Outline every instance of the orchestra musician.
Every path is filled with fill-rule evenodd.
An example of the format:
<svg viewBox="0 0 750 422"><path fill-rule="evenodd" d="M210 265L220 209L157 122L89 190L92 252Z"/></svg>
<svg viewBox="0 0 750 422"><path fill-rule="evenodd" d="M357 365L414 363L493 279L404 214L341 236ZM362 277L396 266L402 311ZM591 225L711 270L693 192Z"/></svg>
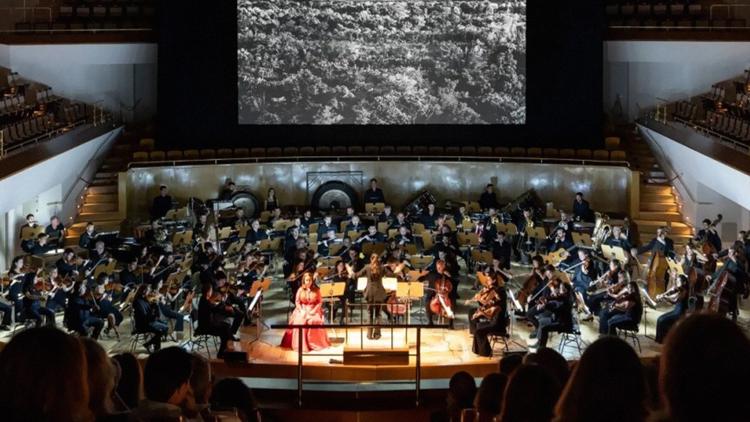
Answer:
<svg viewBox="0 0 750 422"><path fill-rule="evenodd" d="M49 237L49 242L51 246L56 247L62 244L65 234L65 228L58 216L53 216L50 221L50 224L45 228L45 232Z"/></svg>
<svg viewBox="0 0 750 422"><path fill-rule="evenodd" d="M434 262L434 269L432 269L425 275L421 276L418 280L426 283L424 300L425 304L425 309L428 325L434 325L433 317L435 313L431 304L438 294L443 295L443 301L447 303L446 298L450 300L449 296L453 290L453 286L455 285L453 277L447 268L445 259L436 259ZM453 329L453 318L449 318L449 324ZM451 306L447 307L452 311ZM443 309L442 312L448 312Z"/></svg>
<svg viewBox="0 0 750 422"><path fill-rule="evenodd" d="M47 269L47 276L49 279L49 285L51 285L51 290L48 292L45 307L55 313L59 309L65 309L67 296L72 287L72 281L69 286L65 286L56 266L52 266Z"/></svg>
<svg viewBox="0 0 750 422"><path fill-rule="evenodd" d="M574 293L579 306L584 310L584 314L583 321L593 319L593 315L586 305L589 299L588 294L588 288L598 277L598 271L591 258L589 251L581 248L577 251L579 261L581 265L577 266L572 280Z"/></svg>
<svg viewBox="0 0 750 422"><path fill-rule="evenodd" d="M25 274L21 288L23 310L23 314L26 319L33 319L37 327L41 327L43 318L45 320L45 324L49 326L56 326L54 311L41 306L41 301L43 292L39 290L39 284L45 282L38 272L30 272Z"/></svg>
<svg viewBox="0 0 750 422"><path fill-rule="evenodd" d="M24 228L28 228L35 229L39 227L36 221L34 214L26 214L26 223L20 227L19 232L20 233L21 245L22 250L27 253L32 253L32 249L35 241L35 239L23 239L24 233Z"/></svg>
<svg viewBox="0 0 750 422"><path fill-rule="evenodd" d="M263 210L269 211L273 211L280 208L281 206L276 196L274 187L269 187L267 191L267 195L265 200Z"/></svg>
<svg viewBox="0 0 750 422"><path fill-rule="evenodd" d="M93 329L91 336L97 340L104 326L104 321L92 313L93 306L88 299L90 296L85 282L78 280L72 286L72 288L68 294L66 311L65 312L65 323L68 329L76 332L80 335L85 337L89 335L89 330Z"/></svg>
<svg viewBox="0 0 750 422"><path fill-rule="evenodd" d="M657 320L655 341L662 344L668 332L671 328L688 310L689 294L688 277L683 274L676 277L676 285L671 289L659 295L654 299L658 302L665 301L674 305L673 309L661 315Z"/></svg>
<svg viewBox="0 0 750 422"><path fill-rule="evenodd" d="M616 289L616 286L622 286L622 283L626 276L622 269L618 260L613 259L609 263L608 271L602 274L593 282L588 287L589 290L586 304L589 310L593 314L598 315L603 307L603 302L611 300L610 290ZM607 290L592 294L592 291L606 287Z"/></svg>
<svg viewBox="0 0 750 422"><path fill-rule="evenodd" d="M312 218L312 210L306 209L300 219L300 231L303 233L309 233L309 226L317 222L317 219Z"/></svg>
<svg viewBox="0 0 750 422"><path fill-rule="evenodd" d="M714 223L709 219L704 219L702 222L702 227L697 233L695 240L702 242L707 242L713 248L713 252L719 252L722 248L722 244L721 240Z"/></svg>
<svg viewBox="0 0 750 422"><path fill-rule="evenodd" d="M482 210L486 210L490 208L498 208L498 203L496 195L494 191L494 185L490 183L486 185L484 190L480 196L479 201L479 205Z"/></svg>
<svg viewBox="0 0 750 422"><path fill-rule="evenodd" d="M510 241L506 239L505 231L498 231L495 237L492 242L491 248L493 257L499 259L501 268L506 270L511 268L511 261L512 247Z"/></svg>
<svg viewBox="0 0 750 422"><path fill-rule="evenodd" d="M303 274L301 286L297 292L295 300L295 307L289 319L289 324L300 325L323 325L324 321L322 305L322 296L320 290L314 281L312 272L307 272ZM325 329L302 329L288 328L284 334L281 343L281 347L298 350L299 346L299 336L302 335L302 347L304 352L315 350L321 350L331 346Z"/></svg>
<svg viewBox="0 0 750 422"><path fill-rule="evenodd" d="M393 224L393 223L396 219L395 215L392 213L392 209L391 205L386 204L384 208L383 212L378 215L378 219L377 221L381 223L386 223L387 227Z"/></svg>
<svg viewBox="0 0 750 422"><path fill-rule="evenodd" d="M389 229L399 229L400 231L400 227L405 226L408 232L411 233L411 225L407 219L406 220L406 216L403 212L399 212L396 216L396 220L390 225Z"/></svg>
<svg viewBox="0 0 750 422"><path fill-rule="evenodd" d="M89 251L95 248L95 244L97 235L95 228L94 222L87 222L85 230L79 238L79 247Z"/></svg>
<svg viewBox="0 0 750 422"><path fill-rule="evenodd" d="M470 214L467 211L466 206L462 205L459 206L458 211L454 215L454 220L456 224L456 229L463 229L464 224L472 222Z"/></svg>
<svg viewBox="0 0 750 422"><path fill-rule="evenodd" d="M384 275L384 271L379 261L379 255L375 253L371 253L369 260L369 264L365 265L361 270L355 272L351 264L347 264L347 269L354 280L363 275L367 276L367 282L363 296L368 305L370 324L380 324L383 305L387 299L387 295L382 282ZM379 339L381 335L379 327L369 327L367 335L368 339Z"/></svg>
<svg viewBox="0 0 750 422"><path fill-rule="evenodd" d="M89 287L92 295L92 299L96 305L94 314L107 322L107 326L105 332L108 334L112 329L119 338L118 328L124 319L120 310L113 305L115 289L118 293L122 292L122 286L115 282L112 282L111 276L105 273L101 273L97 278L95 284Z"/></svg>
<svg viewBox="0 0 750 422"><path fill-rule="evenodd" d="M408 226L398 226L398 233L393 237L399 245L414 244L414 239L410 234Z"/></svg>
<svg viewBox="0 0 750 422"><path fill-rule="evenodd" d="M318 241L317 250L317 254L320 256L326 257L330 255L330 246L335 243L341 241L337 238L336 233L333 229L329 229L326 233L325 238Z"/></svg>
<svg viewBox="0 0 750 422"><path fill-rule="evenodd" d="M611 247L620 247L626 252L631 251L632 247L631 243L623 232L622 227L618 226L613 226L610 233L603 243Z"/></svg>
<svg viewBox="0 0 750 422"><path fill-rule="evenodd" d="M95 249L89 252L89 262L84 267L87 272L87 274L93 272L96 267L101 264L108 263L111 259L108 252L106 251L104 241L97 241L95 245Z"/></svg>
<svg viewBox="0 0 750 422"><path fill-rule="evenodd" d="M427 229L431 229L435 228L436 219L440 216L436 211L436 207L434 203L429 203L427 206L427 210L420 217L421 222Z"/></svg>
<svg viewBox="0 0 750 422"><path fill-rule="evenodd" d="M149 354L159 350L161 346L162 337L166 336L168 329L168 324L164 321L159 319L159 311L157 305L147 297L150 290L150 284L144 283L138 286L135 292L132 306L134 323L136 333L153 333L153 337L143 345Z"/></svg>
<svg viewBox="0 0 750 422"><path fill-rule="evenodd" d="M582 191L575 194L575 198L573 202L573 218L577 221L581 221L588 222L593 221L594 214L590 207L589 202L584 199Z"/></svg>
<svg viewBox="0 0 750 422"><path fill-rule="evenodd" d="M470 333L474 336L472 350L476 355L491 357L492 351L488 336L492 334L505 334L507 322L507 293L504 286L506 279L502 272L496 270L501 263L497 260L493 260L493 267L486 272L488 283L473 298L466 301L467 305L474 301L480 305L475 308L471 308L468 313Z"/></svg>
<svg viewBox="0 0 750 422"><path fill-rule="evenodd" d="M637 256L647 252L652 252L652 254L661 253L666 257L674 257L674 243L671 239L667 237L667 230L663 226L657 229L656 237L649 242L649 243L631 251L634 256Z"/></svg>
<svg viewBox="0 0 750 422"><path fill-rule="evenodd" d="M747 286L748 282L748 276L743 265L740 260L739 255L735 248L732 247L727 250L727 256L721 269L714 273L705 277L706 280L710 285L708 292L715 292L716 288L716 283L720 278L724 272L728 272L730 276L728 283L730 284L722 290L728 295L729 301L729 307L726 312L730 312L735 319L738 312L738 299L740 294L746 294L749 290Z"/></svg>
<svg viewBox="0 0 750 422"><path fill-rule="evenodd" d="M546 347L549 334L552 331L567 331L571 329L573 324L572 315L572 309L573 303L571 291L571 286L564 282L558 277L554 275L554 267L548 264L545 268L545 277L548 281L548 293L537 302L535 306L537 310L534 320L536 327L536 332L532 334L531 338L536 338L537 342L529 346L528 348L537 349Z"/></svg>
<svg viewBox="0 0 750 422"><path fill-rule="evenodd" d="M347 270L346 262L342 259L337 262L334 269L335 273L331 279L331 282L336 283L346 283L344 295L339 298L339 307L335 309L333 319L335 319L337 311L341 309L340 324L343 325L345 321L347 306L348 303L353 303L355 299L356 283ZM359 268L352 266L356 270L361 269L361 265Z"/></svg>
<svg viewBox="0 0 750 422"><path fill-rule="evenodd" d="M567 251L574 247L573 242L569 239L566 231L562 228L558 227L554 233L554 238L548 241L546 246L548 252L552 252L557 251L561 249ZM561 264L561 268L566 268L573 264L574 256L566 252L567 256Z"/></svg>
<svg viewBox="0 0 750 422"><path fill-rule="evenodd" d="M363 196L365 204L369 203L373 204L376 203L385 203L384 193L383 193L382 189L378 187L378 183L377 179L373 178L370 181L370 189L366 190Z"/></svg>
<svg viewBox="0 0 750 422"><path fill-rule="evenodd" d="M230 201L234 195L237 191L237 187L235 183L230 179L228 179L224 187L220 192L219 199L223 201Z"/></svg>
<svg viewBox="0 0 750 422"><path fill-rule="evenodd" d="M69 276L73 278L77 278L79 274L79 269L83 261L77 258L74 250L70 248L66 248L63 252L62 258L59 258L55 265L57 269L58 273L60 277L64 278Z"/></svg>
<svg viewBox="0 0 750 422"><path fill-rule="evenodd" d="M345 233L349 233L350 231L354 231L358 232L364 230L365 226L361 223L359 215L354 214L356 215L352 215L349 224L346 225L345 229Z"/></svg>
<svg viewBox="0 0 750 422"><path fill-rule="evenodd" d="M49 235L45 233L39 233L37 236L37 240L31 248L31 254L37 256L41 256L53 249L53 246L49 244Z"/></svg>
<svg viewBox="0 0 750 422"><path fill-rule="evenodd" d="M207 283L201 285L201 295L198 306L198 325L195 332L196 335L212 335L220 337L219 349L217 354L219 358L223 357L225 353L228 341L233 337L233 326L234 320L230 325L234 311L233 307L224 301L221 293L215 292L214 288L211 284Z"/></svg>
<svg viewBox="0 0 750 422"><path fill-rule="evenodd" d="M154 198L153 201L151 211L151 215L153 219L158 219L162 218L166 215L168 211L172 209L172 197L168 193L168 189L166 185L160 185L159 191L159 195Z"/></svg>
<svg viewBox="0 0 750 422"><path fill-rule="evenodd" d="M255 245L259 245L262 240L268 239L268 234L266 230L261 230L260 226L260 222L258 219L254 219L251 224L251 228L247 231L246 236L246 244Z"/></svg>
<svg viewBox="0 0 750 422"><path fill-rule="evenodd" d="M626 285L618 294L609 294L614 300L611 304L602 308L599 314L599 331L600 335L615 335L617 329L637 330L643 311L643 307L639 289L636 281L630 281Z"/></svg>
<svg viewBox="0 0 750 422"><path fill-rule="evenodd" d="M385 243L385 236L381 233L377 232L376 226L370 225L366 233L362 233L355 243L362 243L360 244L371 243Z"/></svg>

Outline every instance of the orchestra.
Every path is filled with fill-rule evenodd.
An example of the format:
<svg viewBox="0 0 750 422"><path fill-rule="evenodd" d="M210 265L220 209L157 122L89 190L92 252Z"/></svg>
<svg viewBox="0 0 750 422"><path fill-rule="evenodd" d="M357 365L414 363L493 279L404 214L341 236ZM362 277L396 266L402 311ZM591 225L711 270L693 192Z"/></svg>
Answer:
<svg viewBox="0 0 750 422"><path fill-rule="evenodd" d="M492 356L489 336L505 333L510 319L509 296L513 298L516 319L525 319L532 328L533 347L544 347L551 332L569 330L577 313L579 321L597 325L602 336L639 326L643 307L642 288L653 280L654 260L663 259L680 268L658 279L664 291L654 296L657 302L674 306L657 320L657 341L662 341L671 326L688 311L706 309L736 315L738 298L748 294L747 259L750 248L747 232L740 232L735 246L723 250L716 226L722 219L707 220L679 256L666 228L659 229L655 238L641 246L631 240L628 220L619 225L593 210L580 192L576 194L570 214L560 209L559 218L541 219L539 202L525 196L502 207L492 184L487 184L475 204L460 203L441 209L434 200L406 213L384 203L385 197L374 177L363 196L365 204L385 204L381 210L358 214L352 206L342 214L281 206L274 188L270 188L261 208L266 216L249 215L241 206L219 211L195 206L186 222L165 219L175 203L163 184L149 211L153 217L135 238L135 246L119 249L105 241L92 223L88 222L75 247L67 247L41 270L29 267L22 256L14 259L3 285L1 330L10 328L14 308L17 320L54 325L56 314L63 313L63 325L71 331L98 339L101 335L118 337L121 322L131 316L137 333L148 333L147 352L158 350L167 336L182 340L185 322L197 321L197 332L219 336L223 355L229 342L238 338L239 328L257 316L257 309L251 309L253 283L280 274L288 302L290 324L323 324L328 316L321 306L320 283L345 283L344 293L335 300L330 322L346 325L355 311L366 315L368 340L382 337L380 325L414 311L425 325L444 324L453 329L466 327L456 317L459 306L467 306L468 330L473 336L473 352L481 356ZM66 229L56 216L43 231L31 213L25 221L22 250L44 258L55 246L62 247ZM401 298L384 281L423 282L423 298ZM306 331L305 350L329 347L325 330ZM580 223L596 221L589 245L574 242L574 235L587 230ZM239 190L231 181L219 195L229 201ZM172 239L183 230L193 230L186 244L172 243ZM624 262L602 253L603 246L623 252ZM297 348L296 330L291 330L283 344ZM643 273L636 257L648 253L651 257ZM516 277L508 272L515 265L527 266L526 273ZM475 286L470 299L459 302L459 293ZM411 263L428 258L416 269ZM546 238L534 234L540 229Z"/></svg>

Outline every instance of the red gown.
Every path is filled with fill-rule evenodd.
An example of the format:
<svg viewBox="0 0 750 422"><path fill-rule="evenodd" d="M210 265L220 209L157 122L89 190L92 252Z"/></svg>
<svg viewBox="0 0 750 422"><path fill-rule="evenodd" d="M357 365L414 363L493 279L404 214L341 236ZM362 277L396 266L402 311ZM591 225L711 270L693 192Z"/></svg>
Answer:
<svg viewBox="0 0 750 422"><path fill-rule="evenodd" d="M295 303L295 308L289 319L289 324L323 325L324 322L322 304L322 297L319 289L307 290L301 287L297 292ZM329 347L330 343L325 329L302 329L302 342L303 352L307 352L311 350L320 350ZM298 350L300 330L290 328L286 330L281 342L281 347Z"/></svg>

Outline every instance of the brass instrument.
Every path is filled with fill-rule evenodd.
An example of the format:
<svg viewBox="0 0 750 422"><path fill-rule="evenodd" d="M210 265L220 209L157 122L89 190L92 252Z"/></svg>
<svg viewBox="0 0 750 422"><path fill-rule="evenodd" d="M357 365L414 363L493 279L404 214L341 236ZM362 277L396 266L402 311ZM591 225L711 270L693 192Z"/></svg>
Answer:
<svg viewBox="0 0 750 422"><path fill-rule="evenodd" d="M609 220L609 216L595 211L595 226L592 233L593 245L595 249L599 249L611 232L611 226L607 223Z"/></svg>

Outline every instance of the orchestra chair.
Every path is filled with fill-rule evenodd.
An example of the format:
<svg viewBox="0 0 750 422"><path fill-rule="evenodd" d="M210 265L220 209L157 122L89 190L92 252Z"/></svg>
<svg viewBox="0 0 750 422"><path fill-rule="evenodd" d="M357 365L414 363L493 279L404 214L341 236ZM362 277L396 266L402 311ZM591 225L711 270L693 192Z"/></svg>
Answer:
<svg viewBox="0 0 750 422"><path fill-rule="evenodd" d="M152 336L156 334L150 332L146 332L136 331L135 325L135 321L132 308L131 306L130 311L130 320L131 330L130 347L129 349L131 353L135 353L136 349L140 346L145 349L145 344L150 340Z"/></svg>
<svg viewBox="0 0 750 422"><path fill-rule="evenodd" d="M381 213L384 212L385 204L381 202L377 203L366 203L365 205L365 209L366 213L371 214Z"/></svg>
<svg viewBox="0 0 750 422"><path fill-rule="evenodd" d="M190 352L196 351L200 352L203 348L206 352L207 357L210 361L211 357L211 341L213 344L214 349L218 352L220 339L219 336L203 333L198 329L196 328L193 332L192 328L191 330L194 334L189 344L189 348ZM191 323L192 326L192 320Z"/></svg>
<svg viewBox="0 0 750 422"><path fill-rule="evenodd" d="M457 230L456 226L456 222L451 218L445 220L445 224L450 227L451 231L455 232Z"/></svg>
<svg viewBox="0 0 750 422"><path fill-rule="evenodd" d="M233 151L233 156L236 158L244 158L249 156L250 152L249 148L235 148Z"/></svg>
<svg viewBox="0 0 750 422"><path fill-rule="evenodd" d="M627 159L626 152L622 150L612 150L610 154L610 160L615 161L626 161Z"/></svg>
<svg viewBox="0 0 750 422"><path fill-rule="evenodd" d="M195 149L188 149L183 152L183 155L185 159L192 160L196 160L200 158L200 154L199 150Z"/></svg>
<svg viewBox="0 0 750 422"><path fill-rule="evenodd" d="M267 222L271 219L272 213L273 212L265 210L260 213L259 221L262 223L266 223Z"/></svg>
<svg viewBox="0 0 750 422"><path fill-rule="evenodd" d="M581 344L582 344L581 335L577 313L575 306L572 311L572 325L569 330L562 330L557 332L560 334L560 341L558 345L558 352L564 355L565 348L573 345L577 347L579 355L582 353L582 349Z"/></svg>
<svg viewBox="0 0 750 422"><path fill-rule="evenodd" d="M578 149L576 152L576 158L579 158L588 159L592 158L592 151L589 149Z"/></svg>
<svg viewBox="0 0 750 422"><path fill-rule="evenodd" d="M343 233L346 231L346 227L349 223L349 221L348 220L344 220L340 222L338 231L339 233ZM351 240L355 240L357 239L353 239Z"/></svg>
<svg viewBox="0 0 750 422"><path fill-rule="evenodd" d="M152 138L141 138L139 142L139 147L147 151L151 151L154 149L155 145L155 140Z"/></svg>
<svg viewBox="0 0 750 422"><path fill-rule="evenodd" d="M311 223L308 228L309 237L310 236L314 235L313 234L317 235L317 231L319 226L319 223Z"/></svg>
<svg viewBox="0 0 750 422"><path fill-rule="evenodd" d="M167 159L172 160L179 160L183 159L183 151L179 150L168 150L166 154Z"/></svg>
<svg viewBox="0 0 750 422"><path fill-rule="evenodd" d="M149 156L147 152L143 151L138 151L133 153L133 161L147 161L149 160Z"/></svg>
<svg viewBox="0 0 750 422"><path fill-rule="evenodd" d="M166 155L164 151L151 151L149 155L151 160L154 161L163 161L166 159Z"/></svg>
<svg viewBox="0 0 750 422"><path fill-rule="evenodd" d="M420 223L414 223L412 226L413 234L416 235L421 235L426 229L424 224Z"/></svg>
<svg viewBox="0 0 750 422"><path fill-rule="evenodd" d="M380 255L385 251L385 243L374 243L368 242L363 246L362 250L365 256L369 257L373 253ZM336 245L339 246L341 245Z"/></svg>
<svg viewBox="0 0 750 422"><path fill-rule="evenodd" d="M481 212L481 208L479 202L477 201L467 201L466 204L466 208L467 212Z"/></svg>
<svg viewBox="0 0 750 422"><path fill-rule="evenodd" d="M620 147L620 138L615 136L605 137L605 148L608 150L614 150Z"/></svg>
<svg viewBox="0 0 750 422"><path fill-rule="evenodd" d="M618 336L622 335L623 338L626 342L629 338L631 340L634 348L637 346L640 355L642 352L640 341L638 337L640 329L639 323L632 323L634 324L625 327L617 328L617 334Z"/></svg>
<svg viewBox="0 0 750 422"><path fill-rule="evenodd" d="M405 250L406 253L410 255L416 255L417 253L417 248L415 244L411 243L412 244L407 244L404 246Z"/></svg>
<svg viewBox="0 0 750 422"><path fill-rule="evenodd" d="M398 229L389 229L387 230L388 238L390 239L395 238L395 237L398 233Z"/></svg>
<svg viewBox="0 0 750 422"><path fill-rule="evenodd" d="M563 148L559 150L559 157L562 158L570 159L575 158L575 150L571 148Z"/></svg>
<svg viewBox="0 0 750 422"><path fill-rule="evenodd" d="M213 149L201 149L200 152L200 158L205 159L212 159L216 157L216 151Z"/></svg>
<svg viewBox="0 0 750 422"><path fill-rule="evenodd" d="M530 157L541 157L542 155L542 149L537 147L531 147L527 149L526 155Z"/></svg>
<svg viewBox="0 0 750 422"><path fill-rule="evenodd" d="M609 151L605 150L598 149L593 151L593 158L599 160L609 160Z"/></svg>
<svg viewBox="0 0 750 422"><path fill-rule="evenodd" d="M389 238L392 237L389 232L388 228L389 226L388 222L378 222L377 225L377 231L380 233L387 234Z"/></svg>
<svg viewBox="0 0 750 422"><path fill-rule="evenodd" d="M493 155L500 157L505 157L510 156L510 149L506 147L495 147L493 151Z"/></svg>
<svg viewBox="0 0 750 422"><path fill-rule="evenodd" d="M266 152L265 148L259 147L255 147L250 149L250 153L252 157L264 157L266 156Z"/></svg>
<svg viewBox="0 0 750 422"><path fill-rule="evenodd" d="M346 234L352 241L352 242L356 241L360 237L362 233L365 233L362 231L349 230Z"/></svg>
<svg viewBox="0 0 750 422"><path fill-rule="evenodd" d="M216 154L218 158L232 158L233 154L233 153L232 149L224 148L220 148L222 149L218 149Z"/></svg>
<svg viewBox="0 0 750 422"><path fill-rule="evenodd" d="M434 240L433 238L432 233L426 231L421 234L421 236L423 247L423 254L432 250L434 246Z"/></svg>

